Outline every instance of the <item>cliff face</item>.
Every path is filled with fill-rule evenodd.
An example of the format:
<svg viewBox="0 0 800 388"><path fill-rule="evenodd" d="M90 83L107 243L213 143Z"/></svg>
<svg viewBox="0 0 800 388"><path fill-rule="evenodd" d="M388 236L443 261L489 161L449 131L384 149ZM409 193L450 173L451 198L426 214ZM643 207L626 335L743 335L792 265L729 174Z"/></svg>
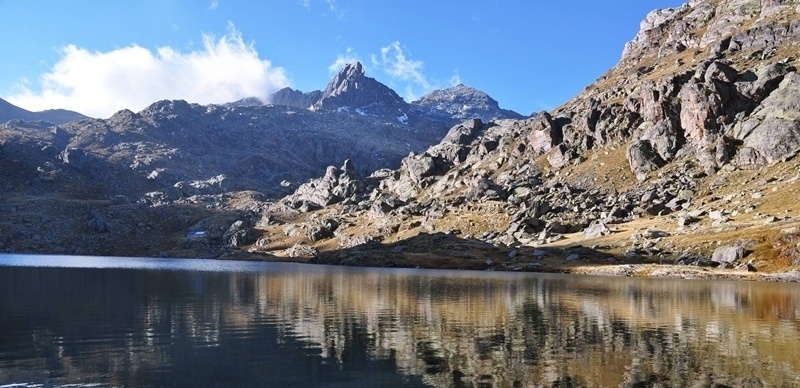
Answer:
<svg viewBox="0 0 800 388"><path fill-rule="evenodd" d="M423 153L407 156L398 170L383 170L356 184L348 177L341 186L335 178L347 175L334 167L324 179L312 181L265 213L267 218L286 220L297 227L265 228L265 238L305 243L323 251L317 257L321 262L372 263L362 253L380 246L424 244L426 234L441 233L459 237L461 244L442 246L433 243L425 248L440 255L472 257L474 248L486 255L496 246L503 252L489 267L541 270L542 258L554 258L553 265L564 270L558 260L639 263L652 261L753 269L800 265L800 253L793 247L800 239L795 230L800 174L796 155L800 150L800 60L800 1L690 1L678 8L652 11L642 23L640 32L626 45L620 63L575 98L551 112L523 120L469 121L452 128L443 141ZM733 257L712 253L717 246L732 248ZM328 239L344 249L331 253ZM331 192L347 193L330 202ZM326 186L325 192L311 189Z"/></svg>
<svg viewBox="0 0 800 388"><path fill-rule="evenodd" d="M755 168L794 156L800 148L797 95L800 79L797 74L800 34L799 3L795 1L698 1L672 9L652 11L642 23L640 33L626 45L621 62L576 98L551 113L553 124L532 134L544 146L547 139L554 146L553 133L562 133L568 161L594 147L625 142L631 169L640 180L644 180L648 173L673 160L679 153L691 155L710 173L722 168ZM549 151L546 146L539 151Z"/></svg>

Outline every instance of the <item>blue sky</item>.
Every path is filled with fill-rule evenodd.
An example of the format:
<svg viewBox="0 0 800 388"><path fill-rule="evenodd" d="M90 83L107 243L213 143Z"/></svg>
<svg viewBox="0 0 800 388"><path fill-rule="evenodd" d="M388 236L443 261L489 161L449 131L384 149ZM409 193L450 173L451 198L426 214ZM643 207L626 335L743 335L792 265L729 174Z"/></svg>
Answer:
<svg viewBox="0 0 800 388"><path fill-rule="evenodd" d="M487 92L504 107L525 114L555 108L593 82L618 61L625 42L634 37L644 16L652 9L679 6L680 0L645 0L475 1L261 0L138 0L92 1L0 0L0 53L0 97L29 110L68 108L95 117L107 117L123 107L136 111L157 100L178 98L197 103L221 103L253 95L263 97L286 85L305 91L323 88L342 63L360 59L369 75L388 85L409 101L431 91L461 82Z"/></svg>

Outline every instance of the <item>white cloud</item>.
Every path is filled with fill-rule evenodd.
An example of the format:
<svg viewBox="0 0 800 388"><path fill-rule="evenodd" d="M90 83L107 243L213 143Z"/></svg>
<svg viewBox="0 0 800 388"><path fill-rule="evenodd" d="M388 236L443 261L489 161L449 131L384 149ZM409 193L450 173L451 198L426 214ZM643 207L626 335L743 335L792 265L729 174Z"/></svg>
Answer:
<svg viewBox="0 0 800 388"><path fill-rule="evenodd" d="M380 56L373 55L371 59L374 66L379 67L388 75L396 80L406 82L405 93L404 98L409 101L416 100L420 95L436 89L436 86L431 83L423 73L424 62L420 60L414 60L405 54L404 50L399 41L396 41L380 49Z"/></svg>
<svg viewBox="0 0 800 388"><path fill-rule="evenodd" d="M449 85L451 86L455 86L461 84L462 84L462 82L459 74L457 73L459 72L455 72L451 77L449 80Z"/></svg>
<svg viewBox="0 0 800 388"><path fill-rule="evenodd" d="M26 81L20 83L15 94L3 98L18 106L34 111L57 108L74 110L93 117L108 117L115 112L125 108L137 111L156 101L163 99L180 99L203 104L228 102L247 97L253 96L265 99L275 91L290 84L283 68L272 66L271 62L260 58L252 44L246 44L231 23L229 33L219 38L209 34L203 35L203 49L184 53L170 47L159 47L155 52L135 44L107 52L93 52L70 44L61 50L62 56L50 71L40 76L40 90L33 90Z"/></svg>
<svg viewBox="0 0 800 388"><path fill-rule="evenodd" d="M219 5L219 4L218 0L212 0L208 8L210 10L216 10Z"/></svg>
<svg viewBox="0 0 800 388"><path fill-rule="evenodd" d="M336 59L332 64L328 66L329 73L334 74L339 72L345 65L357 62L361 62L358 56L355 52L353 48L348 47L345 54L339 54Z"/></svg>

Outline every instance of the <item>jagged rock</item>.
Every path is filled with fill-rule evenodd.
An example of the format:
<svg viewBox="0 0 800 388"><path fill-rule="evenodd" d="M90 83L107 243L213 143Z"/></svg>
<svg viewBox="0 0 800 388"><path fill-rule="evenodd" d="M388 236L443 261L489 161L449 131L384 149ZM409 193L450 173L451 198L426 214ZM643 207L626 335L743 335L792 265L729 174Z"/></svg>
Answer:
<svg viewBox="0 0 800 388"><path fill-rule="evenodd" d="M800 75L796 73L790 73L785 76L776 90L772 92L748 118L736 124L733 131L743 141L744 146L753 150L750 155L736 159L737 165L745 165L749 162L763 160L767 163L772 163L789 158L800 152L800 101L797 97L800 93Z"/></svg>
<svg viewBox="0 0 800 388"><path fill-rule="evenodd" d="M341 202L348 198L352 197L360 191L363 187L363 182L357 179L353 164L349 159L344 162L342 168L337 168L333 166L328 166L325 175L321 178L312 180L298 187L294 194L291 195L284 200L296 209L301 209L305 212L332 204Z"/></svg>
<svg viewBox="0 0 800 388"><path fill-rule="evenodd" d="M360 235L356 236L348 235L339 235L340 238L338 246L341 249L345 249L363 245L368 244L376 240L370 235Z"/></svg>
<svg viewBox="0 0 800 388"><path fill-rule="evenodd" d="M795 71L794 67L784 63L776 62L760 66L755 72L749 71L741 75L735 84L736 89L741 95L745 96L755 103L761 102L774 90L778 87L786 74Z"/></svg>
<svg viewBox="0 0 800 388"><path fill-rule="evenodd" d="M647 141L654 152L659 156L662 161L669 161L675 156L680 146L680 141L677 128L677 124L670 119L665 119L653 124L646 121L640 128L644 127L639 139L643 141Z"/></svg>
<svg viewBox="0 0 800 388"><path fill-rule="evenodd" d="M643 140L637 140L628 145L627 150L627 156L631 170L638 180L642 181L646 179L648 173L657 169L664 164L664 162L653 149L649 141Z"/></svg>
<svg viewBox="0 0 800 388"><path fill-rule="evenodd" d="M553 148L547 157L547 160L552 167L559 169L567 165L573 157L574 154L572 150L563 143L556 146L558 147Z"/></svg>
<svg viewBox="0 0 800 388"><path fill-rule="evenodd" d="M717 92L706 85L698 82L693 79L682 86L679 96L681 101L680 120L681 126L684 130L686 139L696 146L701 146L709 142L709 138L718 132L717 118L722 115L722 100Z"/></svg>
<svg viewBox="0 0 800 388"><path fill-rule="evenodd" d="M470 189L467 193L467 200L476 201L505 200L507 195L504 189L486 177L480 176L472 180L469 185Z"/></svg>
<svg viewBox="0 0 800 388"><path fill-rule="evenodd" d="M555 125L549 113L544 112L532 118L529 125L531 130L528 136L528 143L533 151L540 154L545 153L563 141L563 133L559 127Z"/></svg>
<svg viewBox="0 0 800 388"><path fill-rule="evenodd" d="M232 224L228 230L223 236L223 241L228 245L232 247L240 247L252 243L252 238L250 228L246 226L245 221L239 220Z"/></svg>
<svg viewBox="0 0 800 388"><path fill-rule="evenodd" d="M314 103L313 110L349 110L364 115L403 115L408 108L404 100L391 89L372 78L365 76L363 66L360 62L348 64L331 80L318 101Z"/></svg>
<svg viewBox="0 0 800 388"><path fill-rule="evenodd" d="M296 244L287 250L287 255L294 258L301 257L313 257L317 255L318 251L313 247L306 245L300 244Z"/></svg>
<svg viewBox="0 0 800 388"><path fill-rule="evenodd" d="M403 168L407 171L411 178L415 183L419 183L423 178L434 175L436 172L436 163L433 157L424 154L422 155L411 155L403 160Z"/></svg>
<svg viewBox="0 0 800 388"><path fill-rule="evenodd" d="M320 222L316 222L309 225L306 231L306 237L313 242L315 242L326 239L334 237L334 232L338 229L339 225L338 221L331 219L327 219Z"/></svg>

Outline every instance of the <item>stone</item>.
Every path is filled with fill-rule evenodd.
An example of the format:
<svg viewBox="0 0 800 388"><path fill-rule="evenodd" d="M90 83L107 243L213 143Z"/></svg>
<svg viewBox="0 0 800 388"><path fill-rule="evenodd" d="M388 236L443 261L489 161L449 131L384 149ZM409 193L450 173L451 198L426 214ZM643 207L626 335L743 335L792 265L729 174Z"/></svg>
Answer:
<svg viewBox="0 0 800 388"><path fill-rule="evenodd" d="M738 261L745 257L746 253L745 249L740 246L720 246L715 249L712 255L712 261L720 263L733 263Z"/></svg>
<svg viewBox="0 0 800 388"><path fill-rule="evenodd" d="M250 228L248 228L243 220L238 220L231 225L227 232L223 235L223 239L227 245L234 247L240 247L252 243L252 238Z"/></svg>
<svg viewBox="0 0 800 388"><path fill-rule="evenodd" d="M772 163L790 158L800 152L800 101L796 98L800 93L800 76L796 73L790 73L785 76L777 89L764 99L748 118L737 123L733 128L733 132L743 143L743 147L753 149L747 157L736 158L737 166L755 162L755 164Z"/></svg>
<svg viewBox="0 0 800 388"><path fill-rule="evenodd" d="M559 169L567 165L572 158L573 154L572 150L562 143L552 149L547 158L548 163L554 168Z"/></svg>
<svg viewBox="0 0 800 388"><path fill-rule="evenodd" d="M539 154L544 154L563 141L563 133L557 125L555 125L549 113L543 112L532 119L530 124L531 131L528 137L528 143L532 150Z"/></svg>
<svg viewBox="0 0 800 388"><path fill-rule="evenodd" d="M649 141L643 140L636 140L629 144L627 148L627 156L631 170L639 181L642 181L646 179L648 173L657 169L665 163L658 154L655 153Z"/></svg>
<svg viewBox="0 0 800 388"><path fill-rule="evenodd" d="M605 224L601 221L595 221L588 227L584 231L584 238L589 239L597 238L603 236L610 234L611 232Z"/></svg>

